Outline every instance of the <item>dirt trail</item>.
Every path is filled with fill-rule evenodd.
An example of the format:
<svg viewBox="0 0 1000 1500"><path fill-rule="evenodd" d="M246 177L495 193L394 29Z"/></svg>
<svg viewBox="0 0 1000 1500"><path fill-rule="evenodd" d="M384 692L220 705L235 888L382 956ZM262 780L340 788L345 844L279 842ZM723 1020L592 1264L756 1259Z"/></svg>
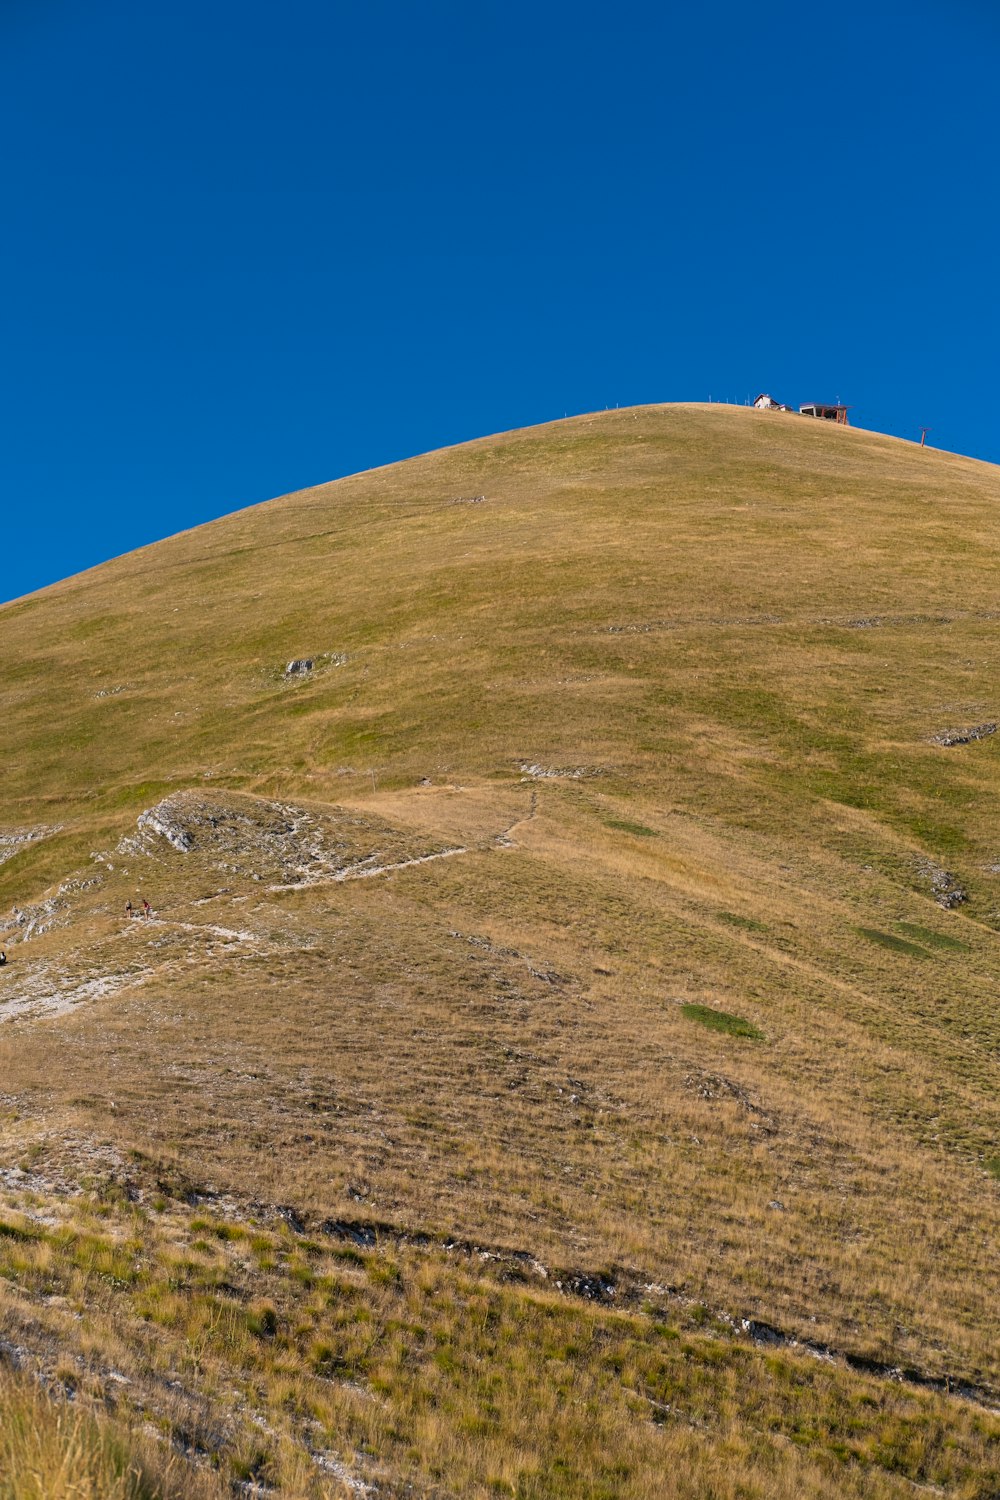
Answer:
<svg viewBox="0 0 1000 1500"><path fill-rule="evenodd" d="M465 847L455 847L433 853L382 865L371 865L366 861L326 875L287 884L271 885L266 888L269 893L293 891L354 880L370 878L438 860L467 854L473 851Z"/></svg>

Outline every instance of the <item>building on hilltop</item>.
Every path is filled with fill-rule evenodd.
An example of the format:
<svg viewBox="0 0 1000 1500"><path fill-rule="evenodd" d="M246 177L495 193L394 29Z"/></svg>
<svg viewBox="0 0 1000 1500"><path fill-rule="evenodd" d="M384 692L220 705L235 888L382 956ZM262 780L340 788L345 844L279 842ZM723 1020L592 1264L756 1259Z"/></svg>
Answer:
<svg viewBox="0 0 1000 1500"><path fill-rule="evenodd" d="M776 401L768 394L762 393L757 396L753 402L753 407L759 409L788 410L782 404Z"/></svg>
<svg viewBox="0 0 1000 1500"><path fill-rule="evenodd" d="M841 425L849 425L848 407L840 404L829 404L809 403L799 407L800 414L835 422Z"/></svg>

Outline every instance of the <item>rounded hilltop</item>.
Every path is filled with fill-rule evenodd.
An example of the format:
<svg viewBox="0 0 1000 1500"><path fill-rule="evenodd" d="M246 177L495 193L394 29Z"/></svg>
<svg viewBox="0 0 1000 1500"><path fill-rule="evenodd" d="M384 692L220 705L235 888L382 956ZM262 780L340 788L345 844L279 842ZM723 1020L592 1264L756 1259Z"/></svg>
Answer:
<svg viewBox="0 0 1000 1500"><path fill-rule="evenodd" d="M356 759L359 743L396 777L422 773L429 758L461 759L482 773L529 749L538 714L562 759L598 760L623 695L631 702L640 665L600 660L603 687L590 695L558 685L558 663L579 676L617 635L701 629L703 644L728 621L780 616L784 637L854 617L932 613L988 604L994 555L988 533L999 480L994 467L875 434L789 415L708 404L679 404L594 413L477 440L257 505L109 562L0 610L11 668L35 683L30 698L14 696L9 723L13 744L36 747L17 761L11 795L75 800L74 781L106 787L218 770L244 777L279 776L298 786ZM45 740L34 744L40 697L51 696L52 723L72 720L81 752L71 764ZM542 677L550 668L556 700L570 694L565 744L541 701L529 702L519 684ZM311 670L289 675L288 665L312 660Z"/></svg>

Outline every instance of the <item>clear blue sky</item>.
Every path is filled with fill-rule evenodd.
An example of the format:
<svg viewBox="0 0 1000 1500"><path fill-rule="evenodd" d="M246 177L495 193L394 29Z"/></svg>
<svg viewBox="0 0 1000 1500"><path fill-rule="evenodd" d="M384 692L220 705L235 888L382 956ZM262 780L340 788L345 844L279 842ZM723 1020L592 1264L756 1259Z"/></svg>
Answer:
<svg viewBox="0 0 1000 1500"><path fill-rule="evenodd" d="M774 395L787 401L843 398L858 424L906 436L998 461L998 9L992 0L644 4L382 0L0 0L2 445L3 598L9 598L153 539L259 499L470 437L617 403Z"/></svg>

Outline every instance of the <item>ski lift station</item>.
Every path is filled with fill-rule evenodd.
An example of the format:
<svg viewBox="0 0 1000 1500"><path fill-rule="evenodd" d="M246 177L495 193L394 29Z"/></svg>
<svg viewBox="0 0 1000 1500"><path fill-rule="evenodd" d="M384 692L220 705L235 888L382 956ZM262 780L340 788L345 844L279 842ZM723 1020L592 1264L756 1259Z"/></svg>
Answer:
<svg viewBox="0 0 1000 1500"><path fill-rule="evenodd" d="M808 403L799 406L798 410L800 414L823 420L832 421L840 425L849 425L848 406L841 404ZM753 407L760 410L789 411L790 408L766 393L760 393L752 402Z"/></svg>
<svg viewBox="0 0 1000 1500"><path fill-rule="evenodd" d="M837 404L830 404L808 403L800 406L799 410L801 414L821 419L835 422L841 425L849 425L848 412L848 406Z"/></svg>

